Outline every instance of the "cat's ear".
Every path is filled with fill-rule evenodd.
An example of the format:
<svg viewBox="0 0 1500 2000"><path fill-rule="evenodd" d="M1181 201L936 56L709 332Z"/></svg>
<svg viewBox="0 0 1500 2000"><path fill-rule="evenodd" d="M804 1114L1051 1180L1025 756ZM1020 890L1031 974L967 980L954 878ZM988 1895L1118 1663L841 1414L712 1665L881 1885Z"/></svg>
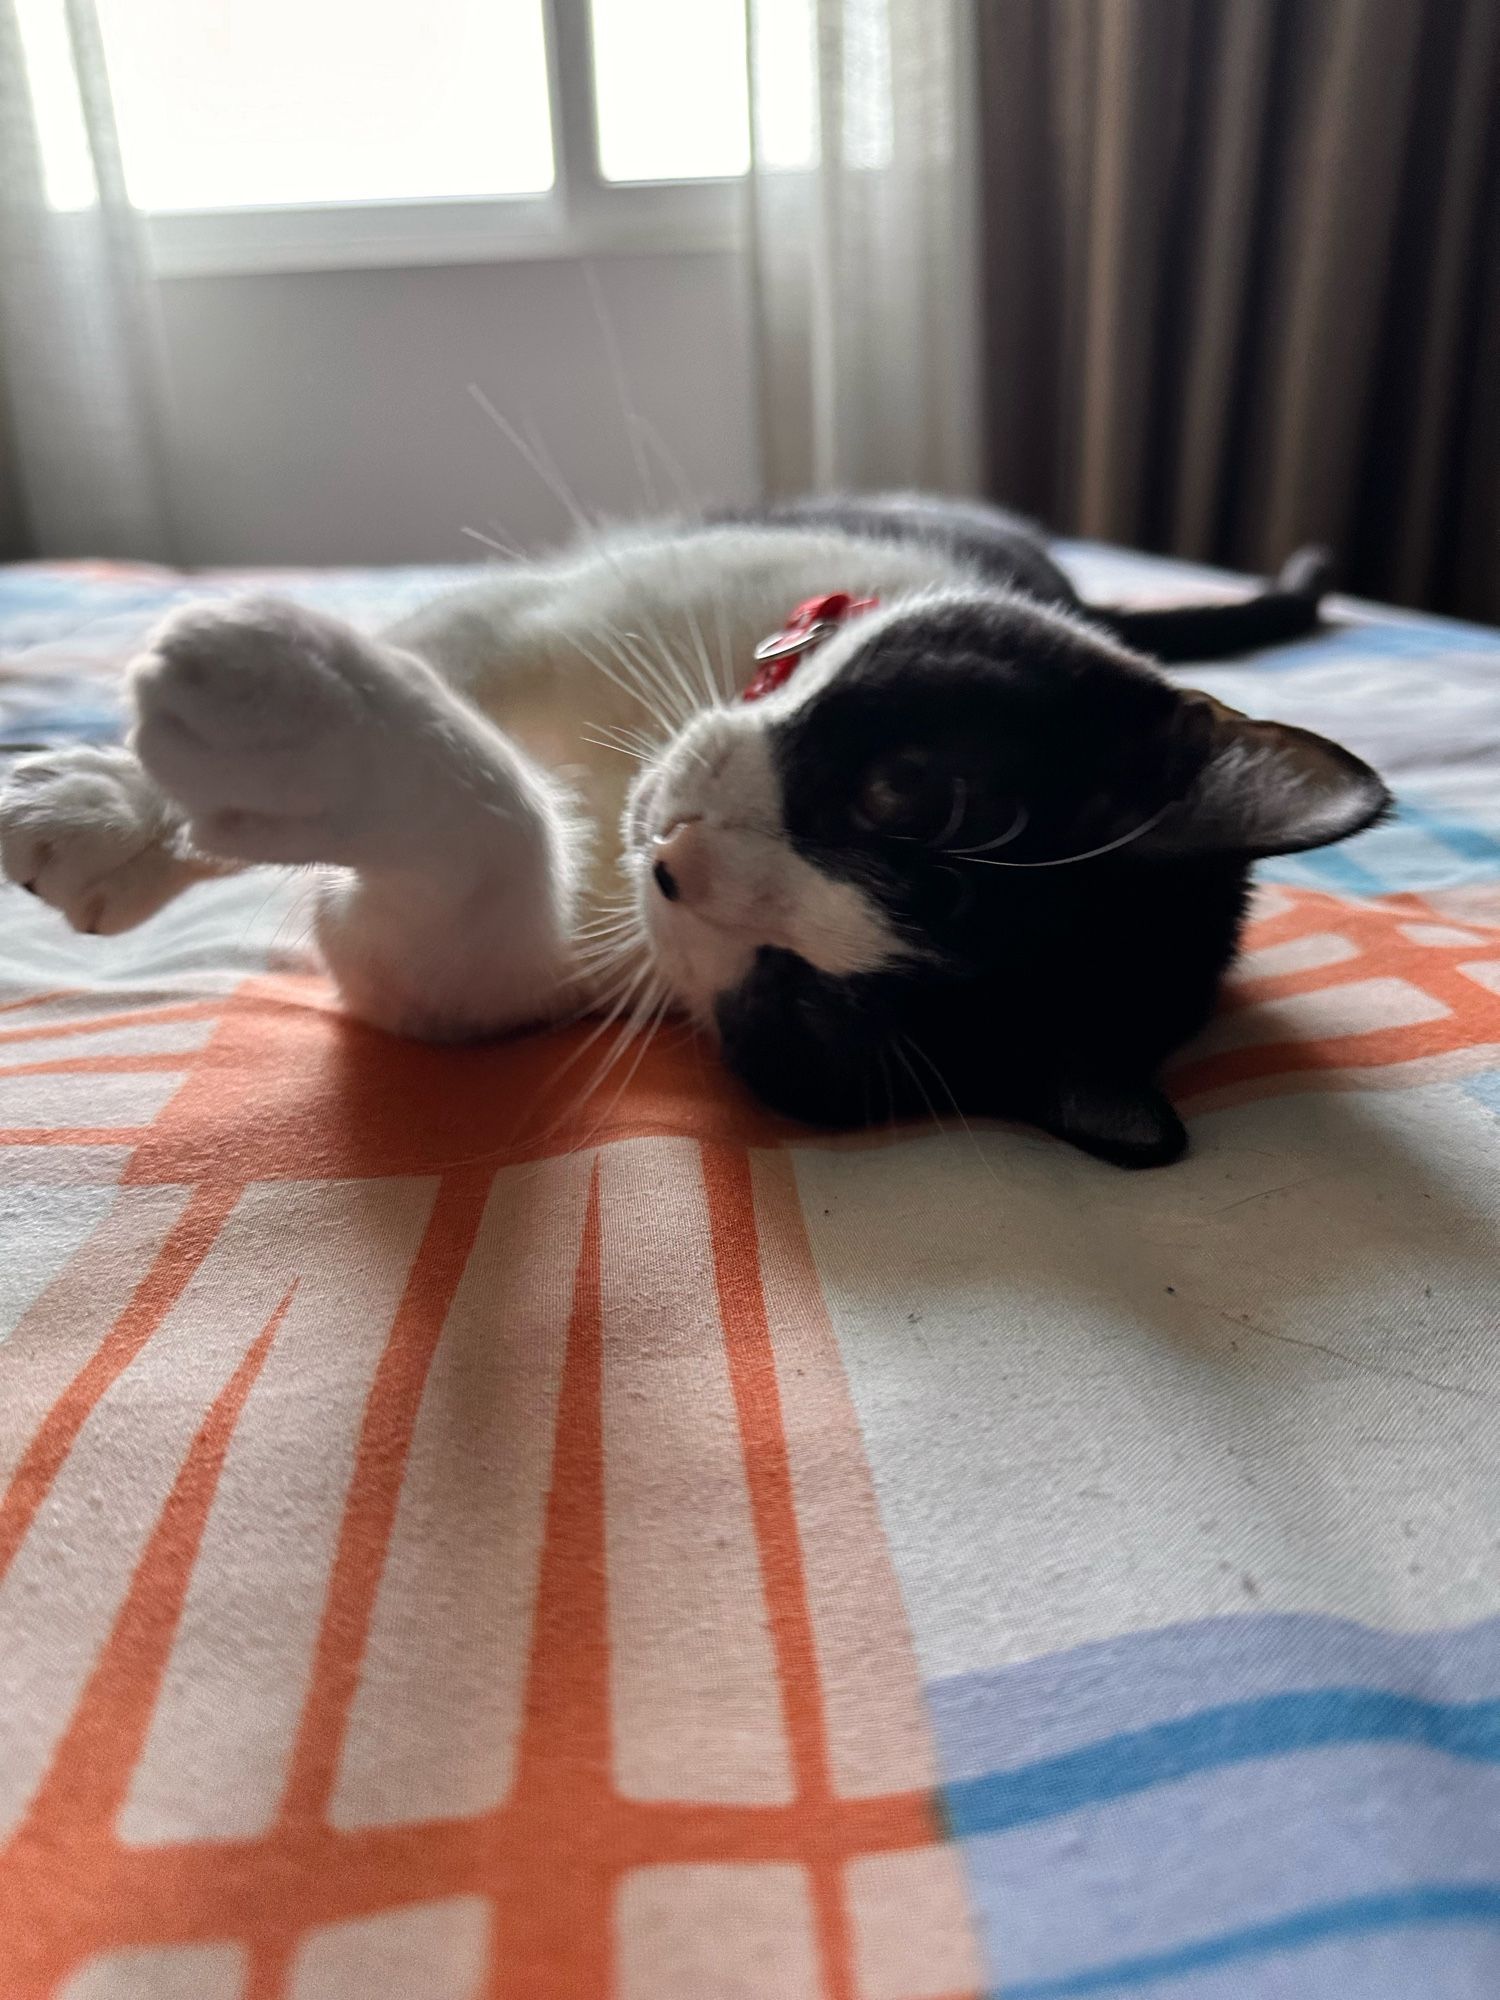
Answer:
<svg viewBox="0 0 1500 2000"><path fill-rule="evenodd" d="M1152 1085L1109 1082L1080 1077L1066 1080L1054 1089L1039 1122L1056 1136L1109 1163L1130 1169L1168 1165L1179 1158L1187 1146L1186 1128L1165 1096Z"/></svg>
<svg viewBox="0 0 1500 2000"><path fill-rule="evenodd" d="M1142 841L1142 851L1166 854L1233 854L1252 858L1316 848L1348 837L1375 823L1392 804L1386 785L1371 767L1336 742L1295 726L1250 719L1204 694L1186 695L1174 733L1194 739L1196 775L1181 797Z"/></svg>

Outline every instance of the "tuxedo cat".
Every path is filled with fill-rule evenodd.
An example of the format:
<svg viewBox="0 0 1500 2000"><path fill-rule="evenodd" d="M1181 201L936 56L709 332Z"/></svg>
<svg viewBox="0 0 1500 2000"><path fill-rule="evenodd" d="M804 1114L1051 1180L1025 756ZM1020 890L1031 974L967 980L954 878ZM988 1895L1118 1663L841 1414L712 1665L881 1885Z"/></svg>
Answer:
<svg viewBox="0 0 1500 2000"><path fill-rule="evenodd" d="M1240 603L1122 612L1084 606L1037 531L995 508L904 497L797 505L601 534L563 553L486 572L378 637L274 598L203 603L170 616L129 670L134 719L127 749L69 748L19 761L0 796L0 853L6 873L92 933L129 929L197 879L258 863L319 865L317 940L351 1012L403 1034L454 1039L491 1035L581 1012L686 1013L715 1034L728 1067L770 1106L807 1122L842 1127L948 1109L1026 1119L1120 1165L1162 1164L1181 1153L1186 1134L1154 1080L1165 1057L1204 1023L1237 942L1253 858L1336 842L1377 820L1389 799L1374 771L1325 738L1244 717L1169 683L1151 663L1237 653L1314 630L1326 576L1317 555L1295 557L1272 587Z"/></svg>

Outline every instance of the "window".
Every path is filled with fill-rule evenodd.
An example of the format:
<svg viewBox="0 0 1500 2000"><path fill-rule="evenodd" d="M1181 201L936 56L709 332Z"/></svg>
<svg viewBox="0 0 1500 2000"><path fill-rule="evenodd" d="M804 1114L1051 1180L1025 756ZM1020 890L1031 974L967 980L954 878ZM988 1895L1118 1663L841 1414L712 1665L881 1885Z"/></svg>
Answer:
<svg viewBox="0 0 1500 2000"><path fill-rule="evenodd" d="M550 187L554 178L542 0L96 0L115 106L122 160L132 201L146 211L194 211L253 206L536 194Z"/></svg>
<svg viewBox="0 0 1500 2000"><path fill-rule="evenodd" d="M750 163L750 127L745 46L746 0L591 0L599 163L603 177L613 184L743 176ZM758 0L755 12L758 69L776 80L761 110L760 139L767 162L778 167L808 166L812 158L815 117L812 95L813 0Z"/></svg>
<svg viewBox="0 0 1500 2000"><path fill-rule="evenodd" d="M423 261L630 244L733 240L737 188L751 157L743 0L95 0L128 192L147 217L158 262L165 270ZM68 54L65 0L17 0L51 197L59 208L87 205L93 178ZM762 135L773 156L792 164L810 154L811 106L788 38L808 34L811 0L761 0L762 52L788 80L774 96L775 131Z"/></svg>
<svg viewBox="0 0 1500 2000"><path fill-rule="evenodd" d="M600 171L608 182L644 182L745 174L750 154L743 0L634 0L591 0Z"/></svg>

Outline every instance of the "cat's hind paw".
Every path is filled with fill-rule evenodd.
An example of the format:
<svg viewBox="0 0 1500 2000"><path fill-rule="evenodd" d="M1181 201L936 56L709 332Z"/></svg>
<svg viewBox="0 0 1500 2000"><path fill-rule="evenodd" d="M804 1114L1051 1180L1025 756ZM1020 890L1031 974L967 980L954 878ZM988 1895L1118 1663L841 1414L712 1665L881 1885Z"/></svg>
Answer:
<svg viewBox="0 0 1500 2000"><path fill-rule="evenodd" d="M251 597L226 604L189 607L167 619L129 670L137 720L132 742L143 764L190 816L194 840L209 851L251 860L301 862L351 859L357 830L372 804L371 729L393 705L393 669L376 646L332 618L280 600Z"/></svg>

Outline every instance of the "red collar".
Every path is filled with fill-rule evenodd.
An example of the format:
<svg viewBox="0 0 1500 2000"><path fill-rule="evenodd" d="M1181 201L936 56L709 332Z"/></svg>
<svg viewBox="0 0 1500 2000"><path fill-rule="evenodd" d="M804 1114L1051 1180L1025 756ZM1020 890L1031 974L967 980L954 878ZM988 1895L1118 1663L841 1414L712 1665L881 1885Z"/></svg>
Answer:
<svg viewBox="0 0 1500 2000"><path fill-rule="evenodd" d="M856 598L847 593L837 592L807 600L795 608L784 627L760 643L753 654L760 667L744 691L742 700L757 700L784 684L807 654L835 632L848 618L879 605L877 597Z"/></svg>

